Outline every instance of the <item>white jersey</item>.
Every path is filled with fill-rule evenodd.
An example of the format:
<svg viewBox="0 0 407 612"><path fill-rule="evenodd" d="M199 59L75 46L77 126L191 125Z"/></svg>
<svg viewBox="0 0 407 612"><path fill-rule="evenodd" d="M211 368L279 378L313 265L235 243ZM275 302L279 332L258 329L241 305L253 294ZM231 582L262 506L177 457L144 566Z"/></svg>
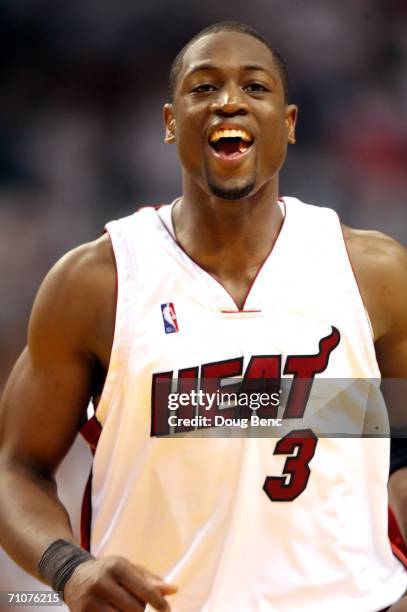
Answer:
<svg viewBox="0 0 407 612"><path fill-rule="evenodd" d="M315 379L379 379L370 324L349 262L337 214L328 209L306 205L293 198L285 198L285 219L274 248L257 275L241 312L225 289L186 254L174 239L170 207L148 208L107 225L115 253L118 277L117 317L110 366L96 416L102 427L93 465L91 549L96 556L121 555L178 585L180 591L169 599L174 612L323 612L329 611L373 612L383 609L401 597L407 586L406 571L392 554L387 534L387 484L389 464L389 439L380 438L315 437L310 428L301 442L263 435L259 437L208 435L206 430L169 423L169 416L199 416L193 401L172 411L162 400L164 392L202 388L214 390L213 381L223 384L233 377L264 376L294 380L297 371L312 364ZM343 414L358 412L357 400L347 397L343 403ZM216 403L201 410L200 416L221 414ZM175 429L191 433L165 437ZM295 418L291 429L304 429Z"/></svg>

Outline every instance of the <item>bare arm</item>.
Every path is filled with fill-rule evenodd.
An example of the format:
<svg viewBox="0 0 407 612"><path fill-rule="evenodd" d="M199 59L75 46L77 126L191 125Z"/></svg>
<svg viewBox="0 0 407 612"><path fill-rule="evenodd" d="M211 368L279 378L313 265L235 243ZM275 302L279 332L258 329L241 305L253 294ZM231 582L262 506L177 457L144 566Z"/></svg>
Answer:
<svg viewBox="0 0 407 612"><path fill-rule="evenodd" d="M54 477L56 469L72 444L77 433L81 417L90 399L97 372L100 367L97 352L104 358L95 323L107 327L107 318L103 321L101 303L97 296L101 270L106 268L107 245L99 241L82 247L67 255L51 270L40 289L33 308L28 331L28 344L14 368L6 387L1 406L0 427L1 443L0 466L0 535L3 546L15 560L33 575L37 575L37 565L42 553L51 542L61 537L69 540L73 538L68 516L58 499ZM110 280L107 276L101 281L106 285L114 279L114 266Z"/></svg>
<svg viewBox="0 0 407 612"><path fill-rule="evenodd" d="M28 572L38 577L38 564L47 546L60 539L74 542L68 514L57 496L55 472L73 442L90 398L99 392L101 376L107 370L114 331L116 272L109 239L105 236L97 241L81 247L67 255L51 270L40 289L34 305L29 325L28 344L13 370L5 390L0 413L0 541L10 556ZM64 594L70 609L76 611L114 609L143 610L146 602L161 610L169 610L164 596L175 589L147 570L118 557L85 561L75 569L65 588Z"/></svg>
<svg viewBox="0 0 407 612"><path fill-rule="evenodd" d="M344 233L352 263L365 305L370 316L374 334L376 355L383 381L383 389L389 410L392 426L398 428L407 427L407 409L405 397L407 391L407 249L392 239L377 232L365 232L352 230L345 228Z"/></svg>
<svg viewBox="0 0 407 612"><path fill-rule="evenodd" d="M383 381L383 390L388 408L391 424L397 428L407 428L407 395L406 391L407 373L407 250L395 241L377 232L360 232L345 228L344 233L351 259L366 307L369 313L374 331L376 354ZM394 472L389 481L389 498L405 539L407 534L407 467ZM389 609L393 612L407 611L407 595Z"/></svg>

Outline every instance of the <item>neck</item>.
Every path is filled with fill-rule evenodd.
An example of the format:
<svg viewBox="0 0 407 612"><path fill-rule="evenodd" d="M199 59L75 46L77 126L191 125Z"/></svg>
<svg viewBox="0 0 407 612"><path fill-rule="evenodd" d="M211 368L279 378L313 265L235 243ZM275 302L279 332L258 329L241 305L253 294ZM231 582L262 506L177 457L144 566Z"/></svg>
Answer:
<svg viewBox="0 0 407 612"><path fill-rule="evenodd" d="M282 214L277 202L278 198L278 181L270 181L254 195L237 201L224 200L207 194L184 183L184 195L174 208L173 219L177 240L190 257L206 270L220 280L238 275L251 277L255 275L273 247L282 225Z"/></svg>

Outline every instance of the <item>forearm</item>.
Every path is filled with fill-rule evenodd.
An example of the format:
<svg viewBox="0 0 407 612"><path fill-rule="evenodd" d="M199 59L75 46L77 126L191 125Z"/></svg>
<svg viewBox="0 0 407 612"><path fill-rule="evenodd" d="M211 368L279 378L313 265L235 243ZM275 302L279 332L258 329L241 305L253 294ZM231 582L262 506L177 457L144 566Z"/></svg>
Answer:
<svg viewBox="0 0 407 612"><path fill-rule="evenodd" d="M53 542L60 538L74 542L69 516L57 496L56 482L24 468L6 467L0 470L0 537L1 543L7 553L30 574L38 578L38 563L47 547Z"/></svg>

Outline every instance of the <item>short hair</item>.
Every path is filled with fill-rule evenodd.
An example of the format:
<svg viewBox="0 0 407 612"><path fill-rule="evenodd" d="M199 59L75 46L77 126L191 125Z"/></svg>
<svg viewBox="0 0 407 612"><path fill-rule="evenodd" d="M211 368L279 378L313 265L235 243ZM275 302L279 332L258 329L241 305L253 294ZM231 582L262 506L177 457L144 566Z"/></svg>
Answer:
<svg viewBox="0 0 407 612"><path fill-rule="evenodd" d="M206 27L200 31L189 40L179 52L174 59L171 65L169 76L169 97L172 102L178 78L182 68L183 59L186 52L193 43L206 35L224 32L237 32L246 34L257 39L265 45L271 52L281 78L286 103L289 96L289 77L286 62L280 53L273 47L269 43L262 35L249 25L240 22L230 21L222 21Z"/></svg>

